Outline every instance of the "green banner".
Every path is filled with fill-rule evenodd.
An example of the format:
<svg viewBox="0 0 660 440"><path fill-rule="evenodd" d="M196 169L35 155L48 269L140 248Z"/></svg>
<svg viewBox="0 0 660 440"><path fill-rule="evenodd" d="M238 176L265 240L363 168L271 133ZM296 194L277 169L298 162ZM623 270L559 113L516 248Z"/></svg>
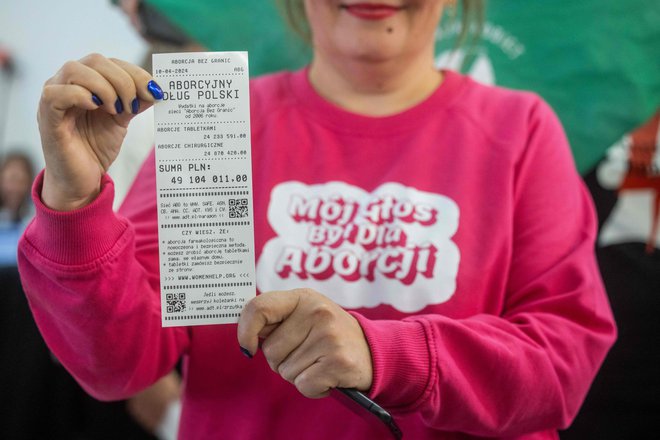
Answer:
<svg viewBox="0 0 660 440"><path fill-rule="evenodd" d="M509 87L535 91L548 101L558 114L567 131L580 172L586 173L601 159L607 149L626 133L653 115L660 104L660 2L656 0L585 0L579 1L559 0L495 1L488 2L482 38L477 44L466 44L452 57L448 56L457 35L457 25L449 22L438 34L438 63L459 67L482 81Z"/></svg>
<svg viewBox="0 0 660 440"><path fill-rule="evenodd" d="M649 118L660 104L660 0L584 0L580 1L558 0L552 1L542 0L512 1L494 0L487 3L487 16L480 41L471 45L469 41L451 55L460 20L447 20L438 33L437 63L469 73L481 81L513 88L532 90L538 93L552 105L566 128L579 170L586 173L621 136ZM250 70L252 75L301 67L310 60L310 50L285 24L273 0L249 0L226 2L203 0L147 0L209 50L247 50L250 54Z"/></svg>

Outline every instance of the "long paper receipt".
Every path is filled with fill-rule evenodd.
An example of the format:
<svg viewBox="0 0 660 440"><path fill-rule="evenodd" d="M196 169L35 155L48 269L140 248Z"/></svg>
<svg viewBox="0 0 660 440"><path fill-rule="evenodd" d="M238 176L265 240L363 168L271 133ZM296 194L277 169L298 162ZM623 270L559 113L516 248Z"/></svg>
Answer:
<svg viewBox="0 0 660 440"><path fill-rule="evenodd" d="M255 294L254 241L250 129L248 57L246 52L203 52L193 53L155 54L153 58L153 74L165 97L154 107L155 129L156 171L162 319L163 327L231 323L237 322L243 307Z"/></svg>

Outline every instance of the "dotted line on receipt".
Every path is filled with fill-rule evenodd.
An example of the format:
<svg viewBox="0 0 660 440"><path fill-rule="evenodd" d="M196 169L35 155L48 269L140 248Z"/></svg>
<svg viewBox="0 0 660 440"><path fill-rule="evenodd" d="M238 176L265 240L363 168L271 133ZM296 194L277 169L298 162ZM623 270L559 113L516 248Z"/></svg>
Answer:
<svg viewBox="0 0 660 440"><path fill-rule="evenodd" d="M233 287L252 286L252 282L239 282L237 283L224 283L202 284L175 285L169 286L163 286L162 289L165 290L195 289L204 288Z"/></svg>
<svg viewBox="0 0 660 440"><path fill-rule="evenodd" d="M250 225L250 221L243 221L241 222L224 222L202 223L192 223L170 224L164 224L160 226L161 229L182 228L193 228L206 227L229 226L245 226Z"/></svg>
<svg viewBox="0 0 660 440"><path fill-rule="evenodd" d="M173 316L166 316L164 320L168 321L176 320L199 319L226 318L236 318L240 316L238 313L231 313L227 314L219 314L199 315L195 315Z"/></svg>
<svg viewBox="0 0 660 440"><path fill-rule="evenodd" d="M212 120L214 121L205 121L183 122L168 122L158 123L159 126L174 125L188 125L203 124L224 123L245 123L245 121L218 121Z"/></svg>
<svg viewBox="0 0 660 440"><path fill-rule="evenodd" d="M154 77L159 78L176 77L180 77L184 74L186 77L203 76L243 76L246 74L244 73L218 73L196 74L180 73L178 74L172 74L154 75Z"/></svg>
<svg viewBox="0 0 660 440"><path fill-rule="evenodd" d="M181 162L198 161L221 160L245 159L245 155L240 156L236 155L237 156L229 157L207 158L202 158L180 159L162 159L158 161L160 162Z"/></svg>
<svg viewBox="0 0 660 440"><path fill-rule="evenodd" d="M163 188L160 190L167 191L181 191L200 190L237 189L248 189L248 186L223 186L221 187L204 187L182 188ZM185 194L188 195L196 196L203 195L248 195L248 192L232 192L230 193L213 193L197 194L199 193L191 194ZM172 197L176 195L171 194L167 194L167 197Z"/></svg>
<svg viewBox="0 0 660 440"><path fill-rule="evenodd" d="M196 188L198 187L190 188L162 188L161 191L181 191L197 190L201 190L234 189L248 189L248 186L230 186L226 187L210 187ZM243 193L221 194L217 194L215 193L210 195L247 195L247 192ZM168 197L172 197L173 195L168 194Z"/></svg>

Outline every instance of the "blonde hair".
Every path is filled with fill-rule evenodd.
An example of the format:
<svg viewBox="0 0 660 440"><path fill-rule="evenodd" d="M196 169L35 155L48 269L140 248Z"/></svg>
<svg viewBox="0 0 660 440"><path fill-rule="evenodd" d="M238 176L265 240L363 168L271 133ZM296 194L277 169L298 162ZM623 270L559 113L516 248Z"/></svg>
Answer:
<svg viewBox="0 0 660 440"><path fill-rule="evenodd" d="M485 14L485 0L457 0L460 5L461 29L455 46L459 46L469 38L474 42L479 38ZM291 29L307 43L311 43L311 32L307 20L303 0L277 0L277 3Z"/></svg>

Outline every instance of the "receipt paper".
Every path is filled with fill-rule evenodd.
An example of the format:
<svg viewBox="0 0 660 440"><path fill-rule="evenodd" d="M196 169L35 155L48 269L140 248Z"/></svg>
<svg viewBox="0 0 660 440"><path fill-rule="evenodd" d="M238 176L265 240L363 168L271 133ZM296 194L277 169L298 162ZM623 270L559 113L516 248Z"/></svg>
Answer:
<svg viewBox="0 0 660 440"><path fill-rule="evenodd" d="M236 323L244 306L255 294L254 243L250 127L248 59L246 52L202 52L194 53L154 54L153 59L153 77L164 92L164 98L154 105L155 126L156 174L162 320L163 327L231 323Z"/></svg>

